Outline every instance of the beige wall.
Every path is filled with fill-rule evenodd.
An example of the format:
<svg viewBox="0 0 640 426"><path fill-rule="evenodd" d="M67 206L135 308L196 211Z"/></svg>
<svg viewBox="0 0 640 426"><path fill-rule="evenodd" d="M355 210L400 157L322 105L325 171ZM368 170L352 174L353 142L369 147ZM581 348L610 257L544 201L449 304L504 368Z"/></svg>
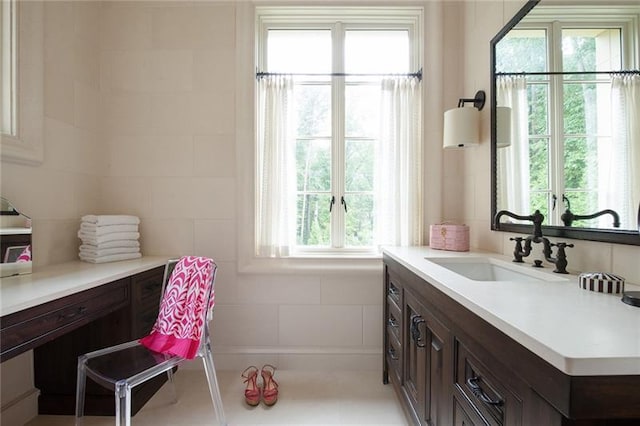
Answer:
<svg viewBox="0 0 640 426"><path fill-rule="evenodd" d="M244 237L252 225L244 202L251 197L252 110L253 64L252 59L252 10L249 2L45 2L45 161L40 167L2 163L2 194L34 218L35 268L75 259L79 241L75 235L83 213L126 213L141 216L142 253L169 255L194 254L215 257L220 268L216 289L217 303L214 339L218 367L238 369L251 363L272 362L283 368L380 368L382 304L380 295L381 275L379 265L362 269L290 271L239 272L239 253L250 250ZM456 105L458 98L471 96L479 89L489 92L489 41L522 4L523 0L421 2L425 7L425 226L444 220L459 220L471 225L473 247L509 254L511 247L507 234L490 231L489 108L483 110L483 144L474 150L442 152L442 112ZM568 251L569 267L575 270L603 270L616 272L640 283L639 247L575 241L576 247Z"/></svg>

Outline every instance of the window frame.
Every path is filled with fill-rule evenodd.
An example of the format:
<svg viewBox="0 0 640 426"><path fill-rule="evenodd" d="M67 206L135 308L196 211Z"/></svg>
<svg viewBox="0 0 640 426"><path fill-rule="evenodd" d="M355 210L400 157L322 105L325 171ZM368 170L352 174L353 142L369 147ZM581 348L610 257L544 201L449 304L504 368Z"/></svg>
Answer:
<svg viewBox="0 0 640 426"><path fill-rule="evenodd" d="M13 12L15 25L13 29L13 52L15 72L13 95L12 97L14 130L13 135L2 133L0 140L0 159L5 162L34 165L40 165L44 160L44 36L44 6L42 2L29 2L13 0L14 4ZM4 93L1 106L5 108Z"/></svg>
<svg viewBox="0 0 640 426"><path fill-rule="evenodd" d="M346 31L354 30L407 30L409 37L409 73L417 69L422 65L423 40L422 32L423 7L374 7L370 8L354 7L273 7L255 7L256 25L256 69L266 71L267 51L267 35L270 30L290 29L311 30L330 30L332 34L332 72L339 73L344 72L344 61L340 54L343 50ZM332 182L331 195L336 197L331 219L331 235L332 247L300 246L296 244L292 249L291 258L380 258L380 248L376 245L365 247L344 247L346 232L346 221L344 209L333 185L341 185L341 195L347 195L344 179L346 167L344 156L346 140L344 117L345 88L354 81L346 82L344 77L335 77L329 81L332 93L332 140L331 144L332 158ZM257 170L259 160L256 153L255 158L254 170ZM260 219L255 211L255 227ZM339 40L334 39L335 31L340 34ZM258 111L256 111L256 125L258 122ZM313 83L310 79L303 84ZM254 232L254 247L256 237Z"/></svg>

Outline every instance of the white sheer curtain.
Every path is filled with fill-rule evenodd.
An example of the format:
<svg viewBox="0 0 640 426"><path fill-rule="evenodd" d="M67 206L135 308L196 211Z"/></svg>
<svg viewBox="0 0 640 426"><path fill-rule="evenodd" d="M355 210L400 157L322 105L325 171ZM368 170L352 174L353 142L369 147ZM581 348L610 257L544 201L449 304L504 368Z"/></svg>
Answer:
<svg viewBox="0 0 640 426"><path fill-rule="evenodd" d="M613 208L620 216L621 228L628 229L637 227L637 212L640 201L640 75L634 74L617 74L612 76L611 104L612 108L612 136L609 167L604 167L599 180L600 184L598 203L600 209ZM608 216L602 225L611 226L610 220Z"/></svg>
<svg viewBox="0 0 640 426"><path fill-rule="evenodd" d="M375 181L376 203L376 232L379 245L422 245L422 165L421 88L420 81L413 77L393 77L382 80L381 115L381 132L376 154L376 177Z"/></svg>
<svg viewBox="0 0 640 426"><path fill-rule="evenodd" d="M526 81L523 76L498 76L496 86L497 106L511 107L511 145L497 150L498 195L497 200L499 209L506 209L520 215L530 214L530 189L528 123L528 107Z"/></svg>
<svg viewBox="0 0 640 426"><path fill-rule="evenodd" d="M256 224L257 252L258 256L273 257L288 256L295 239L295 179L294 137L294 112L293 79L289 76L269 76L259 80L258 84L260 108L260 124L258 142L258 175L257 179L258 191L257 203L258 211Z"/></svg>

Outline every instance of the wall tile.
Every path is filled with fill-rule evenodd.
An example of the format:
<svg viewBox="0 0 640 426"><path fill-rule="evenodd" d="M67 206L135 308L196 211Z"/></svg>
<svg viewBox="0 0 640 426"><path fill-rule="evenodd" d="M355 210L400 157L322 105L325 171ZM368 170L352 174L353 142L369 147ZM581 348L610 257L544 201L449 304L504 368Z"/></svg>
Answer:
<svg viewBox="0 0 640 426"><path fill-rule="evenodd" d="M136 177L112 177L108 178L101 178L99 192L101 195L101 201L99 207L100 214L126 214L138 216L147 220L152 219L154 212L151 206L151 200L149 190L151 184L149 179ZM168 254L172 252L167 251Z"/></svg>
<svg viewBox="0 0 640 426"><path fill-rule="evenodd" d="M321 287L322 304L331 305L374 305L382 303L381 288L383 279L381 274L364 274L354 275L348 274L336 276L322 276Z"/></svg>
<svg viewBox="0 0 640 426"><path fill-rule="evenodd" d="M216 345L237 345L255 347L257 346L274 345L278 344L278 308L274 305L221 305L215 307L215 315L212 337Z"/></svg>
<svg viewBox="0 0 640 426"><path fill-rule="evenodd" d="M238 280L238 300L243 303L250 304L270 304L305 305L320 304L320 277L315 276L293 275L270 275L242 275Z"/></svg>
<svg viewBox="0 0 640 426"><path fill-rule="evenodd" d="M237 257L236 243L237 245L236 226L235 221L229 220L195 220L195 250L196 254L210 257L218 261L235 261Z"/></svg>
<svg viewBox="0 0 640 426"><path fill-rule="evenodd" d="M613 253L613 265L610 271L625 278L627 282L628 282L640 285L640 246L616 245L612 245Z"/></svg>
<svg viewBox="0 0 640 426"><path fill-rule="evenodd" d="M383 308L381 304L363 307L363 345L367 347L382 347L383 343Z"/></svg>
<svg viewBox="0 0 640 426"><path fill-rule="evenodd" d="M75 112L74 99L75 101L74 82L72 74L59 73L47 70L44 79L44 109L45 117L56 119L67 123L73 125L75 121L74 116Z"/></svg>
<svg viewBox="0 0 640 426"><path fill-rule="evenodd" d="M235 48L233 46L226 48L222 48L214 50L195 50L193 57L193 89L199 91L213 91L222 87L234 87L236 81Z"/></svg>
<svg viewBox="0 0 640 426"><path fill-rule="evenodd" d="M228 177L235 177L236 165L235 142L232 134L219 134L203 135L197 134L193 136L194 152L194 160L193 171L195 176Z"/></svg>
<svg viewBox="0 0 640 426"><path fill-rule="evenodd" d="M100 94L99 90L79 81L74 81L74 122L76 127L97 132L100 128Z"/></svg>
<svg viewBox="0 0 640 426"><path fill-rule="evenodd" d="M215 281L215 300L217 305L224 304L238 304L238 281L237 270L235 262L225 262L216 260L217 269Z"/></svg>
<svg viewBox="0 0 640 426"><path fill-rule="evenodd" d="M160 219L141 217L141 222L139 226L140 232L141 252L145 255L154 255L181 256L189 254L198 255L205 255L194 250L194 226L193 221L185 219Z"/></svg>
<svg viewBox="0 0 640 426"><path fill-rule="evenodd" d="M318 306L311 305L299 306L280 306L279 315L279 344L297 346L358 346L362 345L363 336L362 331L362 307L326 305Z"/></svg>
<svg viewBox="0 0 640 426"><path fill-rule="evenodd" d="M121 6L128 2L102 2L101 17L100 36L101 48L109 50L137 50L151 47L152 43L152 22L150 9L139 5L144 3L138 2L131 2L125 7Z"/></svg>
<svg viewBox="0 0 640 426"><path fill-rule="evenodd" d="M73 1L62 1L60 2L44 2L44 38L45 70L72 77L74 73L74 66L75 62L74 51L75 43Z"/></svg>

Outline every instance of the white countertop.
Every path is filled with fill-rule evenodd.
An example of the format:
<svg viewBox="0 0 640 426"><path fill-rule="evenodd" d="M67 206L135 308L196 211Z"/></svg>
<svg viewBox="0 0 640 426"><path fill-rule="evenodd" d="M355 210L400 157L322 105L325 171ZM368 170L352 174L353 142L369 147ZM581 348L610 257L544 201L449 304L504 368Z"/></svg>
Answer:
<svg viewBox="0 0 640 426"><path fill-rule="evenodd" d="M129 276L164 265L167 259L166 257L143 257L138 259L100 264L93 264L79 261L74 261L45 267L41 270L31 274L0 278L0 317L44 303L76 293Z"/></svg>
<svg viewBox="0 0 640 426"><path fill-rule="evenodd" d="M554 280L563 276L567 281L484 282L472 281L424 258L431 257L482 256L511 261L503 256L485 253L458 253L431 249L427 247L390 247L383 249L385 253L434 286L566 374L575 376L590 375L640 375L640 308L623 303L620 295L598 293L579 288L577 276L551 273L550 264L545 262L546 270ZM639 291L640 287L626 283L626 291ZM513 266L531 269L531 261Z"/></svg>

